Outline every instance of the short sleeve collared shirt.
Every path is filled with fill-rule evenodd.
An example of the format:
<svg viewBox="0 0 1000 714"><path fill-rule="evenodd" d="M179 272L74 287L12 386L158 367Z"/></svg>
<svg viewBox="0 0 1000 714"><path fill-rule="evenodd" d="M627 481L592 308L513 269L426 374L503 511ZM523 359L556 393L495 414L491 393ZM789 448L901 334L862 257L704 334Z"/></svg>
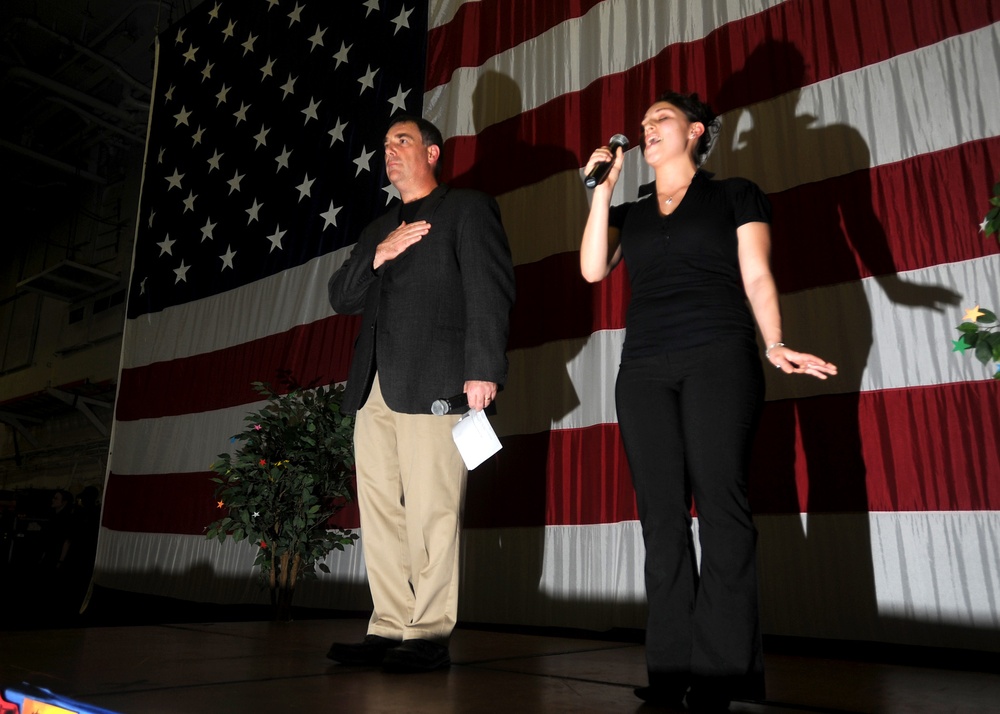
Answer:
<svg viewBox="0 0 1000 714"><path fill-rule="evenodd" d="M752 222L770 222L770 204L765 194L753 182L743 179L712 180L709 174L699 171L680 203L670 215L664 217L657 207L655 192L612 209L609 224L620 229L623 255L630 280L632 293L627 316L627 328L622 360L705 345L715 339L737 337L754 339L755 329L751 312L747 304L739 265L737 227Z"/></svg>

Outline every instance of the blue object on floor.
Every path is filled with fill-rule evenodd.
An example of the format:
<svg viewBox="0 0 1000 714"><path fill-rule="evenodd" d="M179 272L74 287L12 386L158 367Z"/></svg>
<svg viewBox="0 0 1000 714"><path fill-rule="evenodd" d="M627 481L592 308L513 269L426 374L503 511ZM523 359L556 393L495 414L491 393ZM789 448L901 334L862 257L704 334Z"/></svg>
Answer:
<svg viewBox="0 0 1000 714"><path fill-rule="evenodd" d="M49 690L26 683L11 687L6 687L0 690L0 714L62 714L118 714L118 713L90 704L74 700L54 693Z"/></svg>

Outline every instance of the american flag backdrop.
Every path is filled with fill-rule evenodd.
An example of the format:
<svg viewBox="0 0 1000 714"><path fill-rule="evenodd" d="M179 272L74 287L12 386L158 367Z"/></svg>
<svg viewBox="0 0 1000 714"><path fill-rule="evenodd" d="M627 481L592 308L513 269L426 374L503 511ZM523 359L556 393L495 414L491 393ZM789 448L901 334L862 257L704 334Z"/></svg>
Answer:
<svg viewBox="0 0 1000 714"><path fill-rule="evenodd" d="M1000 168L1000 3L995 0L708 0L692 2L657 0L502 0L234 1L208 1L161 37L98 566L98 584L216 602L261 601L249 548L206 541L201 534L215 514L208 466L256 403L249 383L288 372L305 384L345 380L357 320L331 314L324 286L363 226L392 199L380 160L385 121L396 108L422 113L443 130L445 181L496 195L511 243L518 281L509 352L511 374L493 423L506 448L469 477L460 618L472 621L601 628L643 625L642 547L629 476L617 429L613 393L629 290L622 268L596 287L581 281L576 250L588 206L580 171L592 149L620 131L637 143L639 120L652 99L667 87L697 92L724 115L724 129L706 168L755 180L774 206L773 257L789 345L834 360L842 373L828 383L768 373L768 400L753 462L751 501L757 516L765 633L997 648L1000 618L1000 395L988 369L949 347L967 307L1000 307L1000 251L978 231ZM329 557L332 573L302 590L301 604L352 609L368 607L361 548ZM629 150L615 201L629 200L651 176L635 148Z"/></svg>

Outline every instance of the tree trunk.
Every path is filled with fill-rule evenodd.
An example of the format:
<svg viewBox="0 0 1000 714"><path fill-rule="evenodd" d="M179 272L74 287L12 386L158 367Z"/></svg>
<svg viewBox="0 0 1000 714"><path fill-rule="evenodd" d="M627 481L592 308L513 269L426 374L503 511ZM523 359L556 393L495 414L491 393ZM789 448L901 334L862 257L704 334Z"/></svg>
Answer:
<svg viewBox="0 0 1000 714"><path fill-rule="evenodd" d="M275 621L288 622L292 621L292 601L294 594L298 566L299 556L295 556L293 563L290 563L289 552L281 555L280 559L275 561L272 569L271 592L271 600L273 608L273 616Z"/></svg>

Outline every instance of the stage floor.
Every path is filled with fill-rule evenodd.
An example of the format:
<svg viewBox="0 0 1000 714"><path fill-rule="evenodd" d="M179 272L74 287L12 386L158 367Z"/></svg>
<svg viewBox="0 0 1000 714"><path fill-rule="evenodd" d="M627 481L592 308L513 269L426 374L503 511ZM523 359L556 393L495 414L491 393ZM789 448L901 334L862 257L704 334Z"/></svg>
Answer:
<svg viewBox="0 0 1000 714"><path fill-rule="evenodd" d="M123 714L245 714L285 712L413 713L514 712L518 714L652 711L633 695L632 688L645 683L643 646L633 641L459 627L452 638L452 668L425 674L388 674L377 668L343 667L324 658L331 641L357 641L366 633L364 619L305 619L290 623L234 622L5 631L0 648L0 687L24 682ZM1000 712L1000 673L875 662L856 657L840 659L801 654L769 653L767 659L768 700L760 703L735 702L730 711L766 713L818 712L825 714L845 712L889 713Z"/></svg>

